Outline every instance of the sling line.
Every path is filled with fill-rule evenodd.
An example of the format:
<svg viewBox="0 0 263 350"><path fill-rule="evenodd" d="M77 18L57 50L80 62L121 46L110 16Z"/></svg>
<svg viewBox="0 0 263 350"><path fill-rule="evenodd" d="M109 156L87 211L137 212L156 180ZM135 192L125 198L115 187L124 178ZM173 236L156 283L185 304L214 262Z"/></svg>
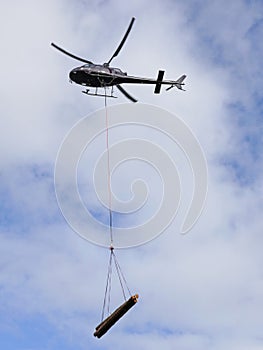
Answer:
<svg viewBox="0 0 263 350"><path fill-rule="evenodd" d="M95 329L94 336L100 338L132 307L136 304L139 296L136 294L132 296L123 273L119 264L116 256L114 252L113 237L113 223L112 206L111 185L110 160L109 137L109 124L107 106L107 101L106 86L105 89L105 112L106 134L107 160L107 171L108 193L109 224L110 240L110 256L109 260L105 291L101 318L101 322ZM122 291L123 296L125 300L123 304L118 307L114 312L110 314L111 291L113 263L115 267L118 277ZM125 292L125 287L130 297L127 301ZM105 319L105 312L107 308L107 316Z"/></svg>
<svg viewBox="0 0 263 350"><path fill-rule="evenodd" d="M106 140L107 160L107 180L108 198L109 220L110 245L109 250L110 248L110 256L108 265L108 269L106 281L106 286L105 290L101 320L103 320L105 316L105 313L110 314L111 289L113 262L115 267L120 284L123 296L125 301L127 300L125 289L125 287L130 297L132 296L126 280L122 271L120 265L114 252L113 239L113 226L112 203L111 184L110 161L109 136L109 120L108 115L107 104L106 87L105 90L105 97L104 101L105 111Z"/></svg>

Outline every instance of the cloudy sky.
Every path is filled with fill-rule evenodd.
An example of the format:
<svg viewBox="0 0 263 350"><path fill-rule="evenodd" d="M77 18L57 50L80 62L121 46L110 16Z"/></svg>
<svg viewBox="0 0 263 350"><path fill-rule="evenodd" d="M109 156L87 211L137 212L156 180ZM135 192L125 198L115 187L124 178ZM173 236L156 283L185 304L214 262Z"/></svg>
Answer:
<svg viewBox="0 0 263 350"><path fill-rule="evenodd" d="M128 4L118 0L98 1L93 0L15 1L1 4L1 106L0 191L1 195L0 232L0 346L6 350L136 349L254 350L263 349L262 324L263 299L262 216L262 196L263 192L262 171L263 89L262 70L263 3L259 0L209 1L198 0L132 1ZM101 64L110 58L133 16L137 19L130 36L121 53L114 61L114 65L133 75L156 78L158 69L164 69L166 79L175 79L187 73L186 92L171 90L154 96L152 86L127 86L127 90L142 103L153 104L173 113L184 120L199 140L206 156L209 176L209 188L204 211L194 228L186 235L180 235L179 228L185 213L183 208L170 227L157 239L141 247L116 251L131 290L140 294L139 303L101 340L93 338L93 329L100 320L107 268L108 251L93 245L79 237L66 223L57 205L54 186L54 168L58 150L65 135L78 120L103 107L103 99L84 96L79 86L68 84L68 72L80 63L50 48L52 41L76 54ZM178 152L160 136L160 143L172 157ZM120 302L118 285L114 282L113 299L117 306ZM90 152L85 159L90 165L96 161L96 153ZM109 101L109 105L128 102L116 92L119 98ZM191 179L186 166L181 169L182 179ZM181 203L187 202L183 196L188 193L188 185L185 180ZM125 181L120 186L119 195L126 197ZM144 130L137 133L143 138L150 135ZM150 188L153 192L148 199L155 198L155 185ZM142 167L143 177L151 171ZM135 164L136 176L140 171L139 165ZM148 175L153 184L159 180ZM117 174L118 181L126 176Z"/></svg>

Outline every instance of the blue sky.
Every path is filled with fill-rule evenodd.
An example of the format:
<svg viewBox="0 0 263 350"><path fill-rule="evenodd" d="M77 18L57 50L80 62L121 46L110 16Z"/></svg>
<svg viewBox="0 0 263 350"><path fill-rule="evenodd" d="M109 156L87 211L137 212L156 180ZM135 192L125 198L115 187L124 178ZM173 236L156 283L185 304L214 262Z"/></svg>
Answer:
<svg viewBox="0 0 263 350"><path fill-rule="evenodd" d="M7 350L108 349L170 349L257 350L263 348L262 327L263 295L262 222L262 143L263 115L262 107L263 5L261 1L133 1L124 5L120 0L98 1L36 1L1 3L1 88L0 209L0 347ZM137 17L132 32L120 55L114 61L114 65L133 75L156 77L158 69L165 69L167 78L176 78L185 73L187 77L185 94L172 90L155 96L150 86L131 86L126 89L141 102L159 106L181 117L190 127L199 140L207 157L209 176L209 189L205 209L197 224L188 235L182 236L178 233L183 210L165 233L157 239L142 247L117 252L131 289L140 294L140 300L137 306L101 340L94 339L92 332L100 318L108 258L108 252L81 239L67 225L57 205L53 182L53 173L58 149L65 135L79 119L104 106L102 99L84 96L79 86L68 84L68 71L80 64L49 47L52 41L79 55L100 63L108 59L116 47L132 16ZM118 287L113 292L113 302L119 303ZM110 101L111 105L127 101L120 95L118 100ZM187 179L187 169L183 168L182 177ZM168 152L176 152L168 143Z"/></svg>

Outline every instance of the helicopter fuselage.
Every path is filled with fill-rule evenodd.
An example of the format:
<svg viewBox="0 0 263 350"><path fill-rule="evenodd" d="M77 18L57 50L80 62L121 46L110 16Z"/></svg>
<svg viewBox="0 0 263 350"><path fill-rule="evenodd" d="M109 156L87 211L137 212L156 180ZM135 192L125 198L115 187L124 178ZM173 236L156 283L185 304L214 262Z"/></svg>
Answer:
<svg viewBox="0 0 263 350"><path fill-rule="evenodd" d="M102 64L94 64L90 62L82 66L77 67L70 71L69 76L70 81L85 87L92 87L96 88L95 93L90 93L88 89L82 92L86 93L90 95L105 96L97 93L97 88L104 88L116 86L123 94L133 102L137 102L138 101L126 92L120 85L124 83L135 84L154 84L155 88L154 93L160 93L161 85L171 85L167 90L168 90L175 86L179 89L183 90L181 85L184 85L183 81L186 77L185 75L181 76L178 80L163 80L164 71L160 70L156 79L147 78L132 76L127 75L127 73L122 71L118 68L109 67L108 63ZM112 94L108 97L114 97Z"/></svg>
<svg viewBox="0 0 263 350"><path fill-rule="evenodd" d="M123 82L123 78L127 77L127 73L123 72L118 68L109 67L105 65L93 64L87 64L73 69L69 74L70 81L74 82L79 85L93 87L103 87L112 86Z"/></svg>
<svg viewBox="0 0 263 350"><path fill-rule="evenodd" d="M93 64L89 63L79 67L74 68L69 74L70 81L83 86L94 87L96 88L101 87L108 87L124 83L145 84L155 84L159 81L155 79L132 76L127 75L127 73L118 68L109 67L107 64ZM176 84L176 81L168 80L160 82L163 84L169 85Z"/></svg>

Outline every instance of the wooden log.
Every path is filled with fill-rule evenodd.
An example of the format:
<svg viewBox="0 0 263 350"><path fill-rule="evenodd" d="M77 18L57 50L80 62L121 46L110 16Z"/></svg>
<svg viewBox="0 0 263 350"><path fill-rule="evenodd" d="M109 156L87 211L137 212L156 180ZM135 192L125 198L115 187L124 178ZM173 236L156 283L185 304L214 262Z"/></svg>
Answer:
<svg viewBox="0 0 263 350"><path fill-rule="evenodd" d="M130 308L136 304L139 296L136 294L126 301L119 307L108 317L98 325L95 329L94 336L98 338L100 338L127 312Z"/></svg>

